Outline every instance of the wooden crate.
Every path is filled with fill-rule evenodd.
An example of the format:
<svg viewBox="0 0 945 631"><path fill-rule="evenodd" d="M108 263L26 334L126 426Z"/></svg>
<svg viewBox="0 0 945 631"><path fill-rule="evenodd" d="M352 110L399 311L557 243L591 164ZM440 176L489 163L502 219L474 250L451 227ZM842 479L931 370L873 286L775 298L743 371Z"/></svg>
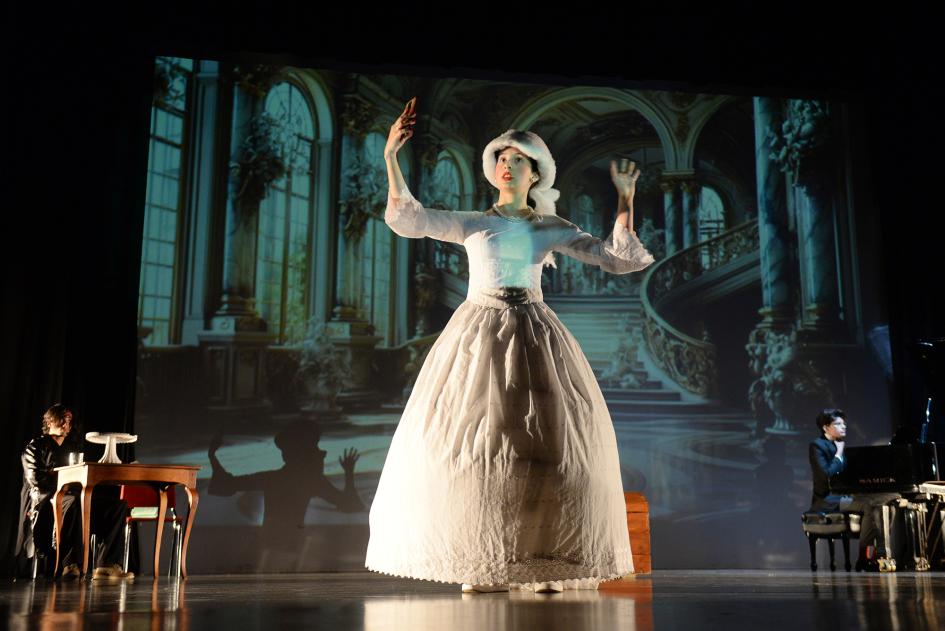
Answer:
<svg viewBox="0 0 945 631"><path fill-rule="evenodd" d="M627 519L634 569L632 573L615 580L605 581L600 584L599 590L624 593L632 595L636 604L636 612L638 620L637 628L652 628L652 583L648 580L634 580L638 576L651 573L650 534L648 502L642 493L624 492L627 511Z"/></svg>
<svg viewBox="0 0 945 631"><path fill-rule="evenodd" d="M648 502L642 493L630 492L624 492L627 511L627 520L634 566L633 574L646 574L652 571L650 540L650 530Z"/></svg>

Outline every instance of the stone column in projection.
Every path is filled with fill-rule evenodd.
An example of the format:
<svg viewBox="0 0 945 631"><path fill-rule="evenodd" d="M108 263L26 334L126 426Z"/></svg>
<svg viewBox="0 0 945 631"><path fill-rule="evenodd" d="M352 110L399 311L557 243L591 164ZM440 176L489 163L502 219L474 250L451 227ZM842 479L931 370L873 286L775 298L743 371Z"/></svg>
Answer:
<svg viewBox="0 0 945 631"><path fill-rule="evenodd" d="M746 350L749 356L750 368L758 376L749 388L749 401L758 423L757 428L768 434L796 439L803 433L796 428L809 414L809 410L829 404L832 398L829 387L799 339L795 325L795 307L792 300L792 238L789 230L785 176L777 167L783 164L782 141L779 135L784 129L782 100L757 97L754 102L756 153L756 168L762 291L761 321L750 334Z"/></svg>
<svg viewBox="0 0 945 631"><path fill-rule="evenodd" d="M794 435L798 433L792 422L785 404L790 396L790 383L785 380L789 375L781 370L786 364L786 355L792 351L796 339L793 329L793 314L790 286L791 272L790 268L791 258L785 177L774 158L772 144L776 130L781 128L783 103L779 98L754 98L755 157L762 295L761 320L750 334L746 346L750 368L756 377L749 389L749 402L757 423L756 434L760 436L762 431L774 434Z"/></svg>
<svg viewBox="0 0 945 631"><path fill-rule="evenodd" d="M659 183L664 195L664 215L666 250L666 256L669 257L681 249L680 232L680 208L677 200L676 191L678 186L676 181L670 178L666 178Z"/></svg>
<svg viewBox="0 0 945 631"><path fill-rule="evenodd" d="M213 176L227 168L226 156L221 154L221 145L225 148L229 142L227 133L217 124L221 114L229 109L227 102L230 96L221 73L220 61L199 60L194 78L191 150L188 165L188 178L191 184L188 201L190 211L187 216L187 263L184 267L184 282L181 344L192 347L199 343L198 336L204 332L208 311L215 310L222 297L223 281L219 258L214 255L211 246L220 227L215 224L216 209L222 198L219 179Z"/></svg>
<svg viewBox="0 0 945 631"><path fill-rule="evenodd" d="M695 179L687 179L680 182L680 187L682 199L682 232L683 236L682 243L683 248L691 247L699 242L699 213L701 190L701 186Z"/></svg>
<svg viewBox="0 0 945 631"><path fill-rule="evenodd" d="M829 111L826 102L807 100L791 100L788 109L788 117L780 138L783 152L782 168L793 173L795 185L799 191L797 207L802 297L802 328L816 332L830 330L838 324L840 303L838 294L837 261L835 242L832 183L835 178L836 166L829 139Z"/></svg>
<svg viewBox="0 0 945 631"><path fill-rule="evenodd" d="M792 100L788 102L786 121L778 138L777 154L783 170L791 174L797 191L795 209L799 245L798 252L801 292L800 318L797 333L805 378L793 386L799 397L806 397L808 405L834 405L833 392L846 390L842 359L833 343L840 334L840 301L838 270L838 254L836 250L834 183L838 180L837 176L840 158L830 133L832 116L828 102L813 100Z"/></svg>
<svg viewBox="0 0 945 631"><path fill-rule="evenodd" d="M780 99L756 97L754 102L756 183L759 239L761 267L762 306L759 312L763 321L758 325L767 328L782 330L790 326L794 318L791 289L792 275L792 238L789 228L787 201L786 179L772 155L773 130L780 129L783 121L782 110L783 103Z"/></svg>
<svg viewBox="0 0 945 631"><path fill-rule="evenodd" d="M701 185L693 179L681 179L679 183L681 198L681 217L682 245L683 249L689 248L697 244L699 240L699 213L701 190ZM702 256L688 256L686 262L686 272L691 279L697 276L702 272ZM695 322L696 327L703 328L702 322Z"/></svg>
<svg viewBox="0 0 945 631"><path fill-rule="evenodd" d="M223 247L223 274L220 307L211 320L211 330L198 335L202 352L205 377L209 383L209 403L222 409L242 409L269 405L265 395L265 349L275 338L255 308L255 265L259 206L270 184L281 176L285 169L278 122L263 113L264 97L277 73L278 68L262 65L233 67L231 74L233 91L230 132L230 165L227 189Z"/></svg>
<svg viewBox="0 0 945 631"><path fill-rule="evenodd" d="M259 205L268 183L254 177L260 170L253 162L257 146L268 143L264 136L268 128L263 121L261 98L238 81L234 87L230 135L230 171L227 183L225 226L223 249L223 280L221 305L213 320L213 330L266 331L266 324L255 309L255 261ZM233 76L238 80L242 77L241 68L236 68Z"/></svg>
<svg viewBox="0 0 945 631"><path fill-rule="evenodd" d="M434 330L431 315L442 297L443 286L442 273L436 269L436 248L441 247L448 247L447 244L430 239L423 239L416 251L412 276L414 292L414 337L421 337L431 334ZM436 195L433 177L438 158L443 148L442 144L430 131L428 121L420 119L415 137L416 145L414 150L417 157L419 167L415 181L418 188L427 199L435 199Z"/></svg>
<svg viewBox="0 0 945 631"><path fill-rule="evenodd" d="M337 399L343 405L370 403L377 398L376 389L371 387L371 369L375 346L383 337L374 335L376 329L371 322L363 318L357 306L361 288L362 243L369 209L375 203L373 183L365 180L373 175L364 155L364 139L378 115L376 108L359 94L356 76L347 88L348 92L343 98L341 122L340 127L342 131L340 201L337 242L337 260L335 286L335 302L332 318L326 325L326 332L334 345L343 350L351 370L351 380L343 388ZM383 187L386 196L386 181Z"/></svg>
<svg viewBox="0 0 945 631"><path fill-rule="evenodd" d="M335 300L332 321L354 322L358 320L356 304L357 265L358 261L356 245L349 236L355 232L355 223L359 221L364 200L362 192L362 154L363 142L371 125L377 116L376 109L354 91L343 96L342 113L339 127L342 131L340 161L340 175L336 273L335 286ZM358 86L350 85L349 90L355 90Z"/></svg>

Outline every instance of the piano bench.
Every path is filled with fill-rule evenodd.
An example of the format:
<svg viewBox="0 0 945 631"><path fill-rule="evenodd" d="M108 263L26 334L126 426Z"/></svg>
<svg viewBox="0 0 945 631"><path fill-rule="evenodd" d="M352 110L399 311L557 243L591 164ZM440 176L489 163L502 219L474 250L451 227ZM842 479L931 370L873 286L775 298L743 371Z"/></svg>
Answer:
<svg viewBox="0 0 945 631"><path fill-rule="evenodd" d="M842 539L845 562L845 569L848 573L851 569L849 557L849 539L859 537L861 516L857 513L846 513L838 511L806 511L801 517L803 530L808 539L810 554L810 566L812 571L817 571L816 556L816 543L818 539L826 539L829 547L830 561L830 570L835 572L835 559L834 540L838 538Z"/></svg>

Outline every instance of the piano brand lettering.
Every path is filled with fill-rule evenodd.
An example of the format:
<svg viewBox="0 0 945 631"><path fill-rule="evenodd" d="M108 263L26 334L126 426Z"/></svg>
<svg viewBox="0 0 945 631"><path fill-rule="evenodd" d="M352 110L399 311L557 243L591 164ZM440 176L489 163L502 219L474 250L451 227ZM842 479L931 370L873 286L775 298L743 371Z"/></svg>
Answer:
<svg viewBox="0 0 945 631"><path fill-rule="evenodd" d="M871 478L860 478L858 482L865 485L884 484L892 484L897 482L897 479L894 477L873 477Z"/></svg>

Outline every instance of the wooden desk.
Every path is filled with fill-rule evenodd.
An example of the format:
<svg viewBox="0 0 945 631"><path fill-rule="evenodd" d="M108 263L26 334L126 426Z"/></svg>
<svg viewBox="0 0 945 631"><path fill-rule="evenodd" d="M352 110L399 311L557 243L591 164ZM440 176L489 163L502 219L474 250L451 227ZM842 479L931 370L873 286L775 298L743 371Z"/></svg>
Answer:
<svg viewBox="0 0 945 631"><path fill-rule="evenodd" d="M181 553L181 575L186 578L186 553L199 499L196 484L196 477L199 466L180 465L116 464L87 462L54 469L57 473L57 490L53 503L55 523L56 555L56 574L59 572L60 537L62 521L62 499L68 486L76 484L82 487L80 495L82 516L83 550L83 560L80 569L83 574L91 570L89 566L89 546L92 491L99 484L143 485L154 488L159 494L159 518L156 522L156 539L154 553L154 578L159 577L160 548L167 502L167 488L177 484L183 485L187 493L189 506Z"/></svg>

